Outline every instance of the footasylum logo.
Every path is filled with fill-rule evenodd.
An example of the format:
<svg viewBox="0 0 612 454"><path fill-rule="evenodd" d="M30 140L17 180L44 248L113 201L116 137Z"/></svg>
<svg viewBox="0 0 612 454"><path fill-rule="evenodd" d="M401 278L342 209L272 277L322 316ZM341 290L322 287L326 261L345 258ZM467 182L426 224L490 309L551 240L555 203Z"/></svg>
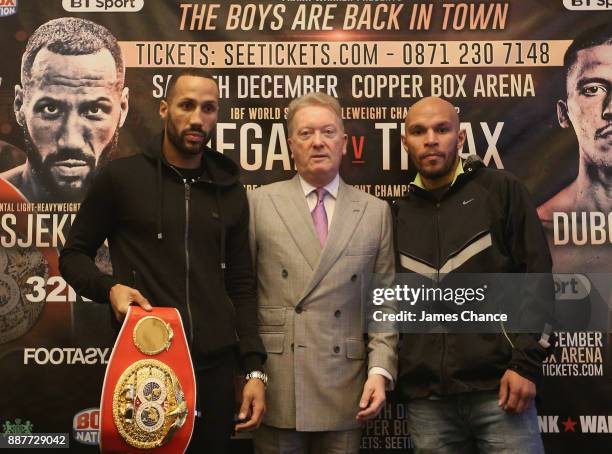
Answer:
<svg viewBox="0 0 612 454"><path fill-rule="evenodd" d="M22 422L21 418L16 418L12 424L10 420L5 421L2 427L3 429L3 435L12 435L31 434L34 427L32 423L29 421Z"/></svg>
<svg viewBox="0 0 612 454"><path fill-rule="evenodd" d="M100 415L99 408L89 408L84 410L83 410L76 414L73 419L73 437L77 442L88 445L99 445L99 425Z"/></svg>
<svg viewBox="0 0 612 454"><path fill-rule="evenodd" d="M13 15L17 13L17 8L18 0L0 0L0 17L4 17Z"/></svg>
<svg viewBox="0 0 612 454"><path fill-rule="evenodd" d="M82 365L107 364L111 353L110 348L97 348L93 347L87 348L63 347L45 348L29 348L24 348L24 365L34 364L39 365Z"/></svg>

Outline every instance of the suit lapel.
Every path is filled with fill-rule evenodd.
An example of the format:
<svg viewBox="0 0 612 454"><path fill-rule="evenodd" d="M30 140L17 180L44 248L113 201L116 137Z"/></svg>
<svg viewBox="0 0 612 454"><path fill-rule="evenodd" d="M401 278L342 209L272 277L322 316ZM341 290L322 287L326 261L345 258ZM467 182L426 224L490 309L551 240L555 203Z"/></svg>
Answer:
<svg viewBox="0 0 612 454"><path fill-rule="evenodd" d="M297 175L283 188L287 189L286 193L279 193L271 195L272 201L276 210L293 240L302 253L310 267L313 271L317 266L321 252L321 246L315 232L313 223L299 178Z"/></svg>
<svg viewBox="0 0 612 454"><path fill-rule="evenodd" d="M316 286L325 275L344 252L349 241L354 231L362 217L367 203L359 197L359 193L340 180L340 184L332 221L326 244L322 251L319 263L310 282L306 287L299 300L303 300ZM310 227L316 237L314 227Z"/></svg>

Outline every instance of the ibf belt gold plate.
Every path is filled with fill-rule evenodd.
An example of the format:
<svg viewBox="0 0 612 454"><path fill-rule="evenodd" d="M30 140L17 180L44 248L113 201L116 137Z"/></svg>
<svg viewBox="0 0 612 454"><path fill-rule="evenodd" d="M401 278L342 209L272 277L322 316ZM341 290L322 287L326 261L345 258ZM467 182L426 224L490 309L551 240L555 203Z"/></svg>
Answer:
<svg viewBox="0 0 612 454"><path fill-rule="evenodd" d="M147 359L135 362L121 375L116 385L113 397L113 415L116 426L123 439L132 446L141 449L150 449L164 445L185 422L187 415L187 407L181 387L177 377L173 370L163 362L153 359Z"/></svg>
<svg viewBox="0 0 612 454"><path fill-rule="evenodd" d="M173 331L170 325L158 317L152 316L146 316L139 320L136 324L133 331L133 342L140 352L147 355L155 355L161 352L169 349L173 338Z"/></svg>

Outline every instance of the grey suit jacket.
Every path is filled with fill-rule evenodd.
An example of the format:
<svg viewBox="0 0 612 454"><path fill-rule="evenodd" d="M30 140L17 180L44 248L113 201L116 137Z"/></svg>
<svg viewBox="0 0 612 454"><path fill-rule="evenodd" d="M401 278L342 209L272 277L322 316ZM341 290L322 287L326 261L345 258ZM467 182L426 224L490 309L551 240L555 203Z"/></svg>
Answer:
<svg viewBox="0 0 612 454"><path fill-rule="evenodd" d="M294 428L300 431L335 431L360 427L355 418L368 368L377 366L386 369L395 379L397 371L397 334L372 334L364 341L361 305L364 292L369 287L372 273L385 273L392 277L394 267L391 213L387 203L341 182L325 248L321 248L300 182L296 174L293 179L268 185L249 193L250 213L250 239L258 285L258 316L259 331L268 354L266 367L269 378L267 397L268 410L264 422L269 425L281 428Z"/></svg>

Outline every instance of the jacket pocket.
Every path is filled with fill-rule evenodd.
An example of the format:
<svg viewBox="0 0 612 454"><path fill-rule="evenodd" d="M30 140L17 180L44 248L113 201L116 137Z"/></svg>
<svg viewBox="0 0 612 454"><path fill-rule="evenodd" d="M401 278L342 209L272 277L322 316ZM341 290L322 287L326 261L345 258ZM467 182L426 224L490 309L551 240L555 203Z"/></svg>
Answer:
<svg viewBox="0 0 612 454"><path fill-rule="evenodd" d="M285 333L261 333L260 336L265 348L267 353L274 353L278 354L283 353L284 347L284 343Z"/></svg>
<svg viewBox="0 0 612 454"><path fill-rule="evenodd" d="M346 339L346 354L347 358L361 360L365 358L365 345L363 339Z"/></svg>
<svg viewBox="0 0 612 454"><path fill-rule="evenodd" d="M285 325L286 310L285 307L260 307L258 310L258 326L281 326Z"/></svg>

